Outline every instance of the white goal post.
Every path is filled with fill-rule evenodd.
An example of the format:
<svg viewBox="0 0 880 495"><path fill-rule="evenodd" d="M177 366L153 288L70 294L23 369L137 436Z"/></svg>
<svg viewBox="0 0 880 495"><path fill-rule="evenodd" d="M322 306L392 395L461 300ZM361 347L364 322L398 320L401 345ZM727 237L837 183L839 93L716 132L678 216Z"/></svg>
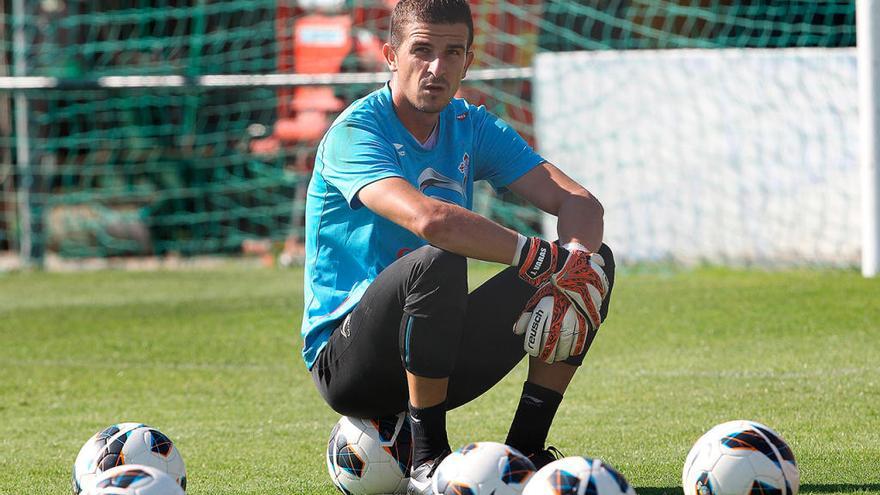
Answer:
<svg viewBox="0 0 880 495"><path fill-rule="evenodd" d="M880 166L877 161L880 157L880 35L877 31L880 27L880 3L874 0L857 0L857 35L859 70L859 89L861 156L863 225L862 230L862 274L866 277L875 277L880 269L880 197Z"/></svg>

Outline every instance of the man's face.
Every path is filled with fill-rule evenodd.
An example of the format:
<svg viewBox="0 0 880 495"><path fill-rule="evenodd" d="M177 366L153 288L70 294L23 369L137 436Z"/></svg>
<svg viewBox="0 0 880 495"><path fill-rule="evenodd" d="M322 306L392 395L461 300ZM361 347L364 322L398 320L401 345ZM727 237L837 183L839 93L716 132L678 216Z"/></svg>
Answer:
<svg viewBox="0 0 880 495"><path fill-rule="evenodd" d="M438 113L447 105L458 89L468 67L473 60L473 52L468 50L468 29L466 24L431 24L419 22L411 22L406 28L406 34L397 50L392 50L387 44L384 50L387 62L397 78L397 90L414 109L428 113Z"/></svg>

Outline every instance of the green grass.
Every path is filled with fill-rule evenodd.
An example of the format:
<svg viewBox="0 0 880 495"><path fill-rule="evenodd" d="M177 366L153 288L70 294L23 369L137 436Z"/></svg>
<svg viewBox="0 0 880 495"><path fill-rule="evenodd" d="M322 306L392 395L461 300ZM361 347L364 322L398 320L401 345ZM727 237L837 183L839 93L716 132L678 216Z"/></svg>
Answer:
<svg viewBox="0 0 880 495"><path fill-rule="evenodd" d="M158 427L176 442L187 463L191 494L335 494L324 467L325 440L337 416L320 400L300 359L301 271L230 268L209 271L58 273L21 273L0 275L0 494L67 494L71 465L82 443L105 425L136 420ZM704 269L685 272L621 274L618 280L611 314L563 403L549 439L566 453L601 457L621 469L642 495L679 494L681 465L694 439L714 424L738 418L758 420L778 430L790 442L802 472L802 493L880 493L880 280L866 280L852 272L799 271L776 273ZM522 365L483 398L449 414L450 438L454 447L473 440L503 441L526 370ZM486 278L492 269L477 267L473 279Z"/></svg>

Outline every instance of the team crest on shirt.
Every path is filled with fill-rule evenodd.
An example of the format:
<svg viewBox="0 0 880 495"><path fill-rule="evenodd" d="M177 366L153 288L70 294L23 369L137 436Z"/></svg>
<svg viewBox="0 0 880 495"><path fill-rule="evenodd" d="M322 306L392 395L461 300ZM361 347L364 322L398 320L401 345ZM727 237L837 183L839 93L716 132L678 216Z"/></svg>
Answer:
<svg viewBox="0 0 880 495"><path fill-rule="evenodd" d="M467 177L469 170L469 163L470 159L469 155L466 151L463 156L461 161L458 166L458 170L466 177Z"/></svg>
<svg viewBox="0 0 880 495"><path fill-rule="evenodd" d="M463 113L456 116L456 119L462 121L460 120L464 120L468 115L468 113L467 111Z"/></svg>

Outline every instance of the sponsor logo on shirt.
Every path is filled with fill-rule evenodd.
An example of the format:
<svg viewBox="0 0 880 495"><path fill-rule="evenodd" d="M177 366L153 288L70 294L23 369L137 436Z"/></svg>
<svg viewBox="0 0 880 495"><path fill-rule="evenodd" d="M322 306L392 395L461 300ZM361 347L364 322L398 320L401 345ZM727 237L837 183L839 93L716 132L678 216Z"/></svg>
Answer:
<svg viewBox="0 0 880 495"><path fill-rule="evenodd" d="M462 184L440 173L433 168L429 167L422 171L418 178L419 190L423 192L430 187L435 187L450 190L460 194L463 198L465 195L465 191Z"/></svg>
<svg viewBox="0 0 880 495"><path fill-rule="evenodd" d="M469 170L469 165L470 157L466 151L463 156L461 161L458 166L458 170L467 178Z"/></svg>

